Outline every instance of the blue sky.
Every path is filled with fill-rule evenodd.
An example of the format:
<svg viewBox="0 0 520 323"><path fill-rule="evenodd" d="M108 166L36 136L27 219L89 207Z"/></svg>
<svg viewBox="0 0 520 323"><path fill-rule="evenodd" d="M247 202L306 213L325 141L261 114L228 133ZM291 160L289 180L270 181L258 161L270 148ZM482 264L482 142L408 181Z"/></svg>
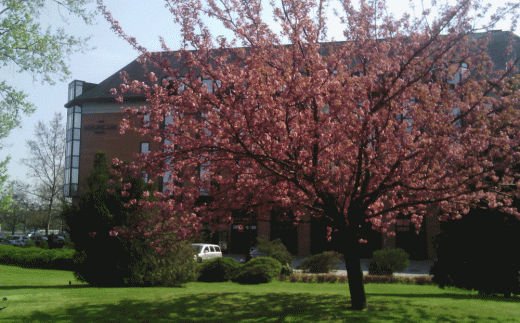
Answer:
<svg viewBox="0 0 520 323"><path fill-rule="evenodd" d="M12 131L8 138L4 139L2 143L4 147L0 152L0 159L11 156L8 173L11 180L17 179L27 183L31 183L27 168L20 164L20 159L29 157L25 142L33 138L35 124L40 120L47 122L51 120L55 112L61 112L64 124L66 112L64 105L67 100L68 83L75 79L95 83L99 83L135 59L138 54L130 45L118 37L110 30L110 26L100 15L97 19L98 23L93 26L87 26L78 19L69 19L69 25L64 24L58 14L55 6L51 5L42 14L42 22L47 23L52 21L54 26L61 24L67 29L68 33L80 36L92 36L88 45L94 49L83 53L78 53L70 57L70 69L72 73L71 77L65 82L58 82L54 85L44 85L34 80L30 74L19 74L14 66L2 67L2 79L6 79L10 84L26 90L29 95L29 100L37 106L36 112L29 116L23 116L21 127ZM138 0L105 0L105 4L126 32L136 38L138 42L152 51L160 50L159 36L163 36L172 49L178 49L180 39L178 35L179 27L174 25L173 18L165 7L163 0L150 0L146 1ZM388 1L392 11L397 13L406 8L409 1ZM214 35L224 34L224 31L217 33L218 29ZM504 1L493 1L495 5ZM94 2L91 7L95 7Z"/></svg>

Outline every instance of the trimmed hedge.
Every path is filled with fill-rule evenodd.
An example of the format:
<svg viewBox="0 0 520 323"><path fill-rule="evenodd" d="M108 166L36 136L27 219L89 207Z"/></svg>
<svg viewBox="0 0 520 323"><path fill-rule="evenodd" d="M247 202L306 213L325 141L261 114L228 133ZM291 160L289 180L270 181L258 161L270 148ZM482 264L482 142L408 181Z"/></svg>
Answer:
<svg viewBox="0 0 520 323"><path fill-rule="evenodd" d="M371 260L368 265L369 275L393 275L393 273L397 271L401 271L405 269L409 266L409 255L403 249L397 248L396 249L380 250L374 252Z"/></svg>
<svg viewBox="0 0 520 323"><path fill-rule="evenodd" d="M20 247L5 245L0 245L0 264L10 265L14 265L26 268L53 269L64 270L73 270L74 264L72 259L75 253L75 250L65 249L54 249L48 250L36 247L20 248Z"/></svg>
<svg viewBox="0 0 520 323"><path fill-rule="evenodd" d="M243 284L255 284L266 283L271 281L281 275L282 268L282 264L277 260L273 258L267 257L262 257L258 258L255 258L244 264L238 269L238 272L233 281Z"/></svg>
<svg viewBox="0 0 520 323"><path fill-rule="evenodd" d="M200 264L200 269L201 273L198 280L202 282L224 282L233 279L240 266L239 262L232 258L224 257L206 260Z"/></svg>
<svg viewBox="0 0 520 323"><path fill-rule="evenodd" d="M341 254L333 251L327 251L322 253L314 255L303 260L296 268L301 269L305 272L316 273L328 273L331 271L339 268L338 265L341 261Z"/></svg>

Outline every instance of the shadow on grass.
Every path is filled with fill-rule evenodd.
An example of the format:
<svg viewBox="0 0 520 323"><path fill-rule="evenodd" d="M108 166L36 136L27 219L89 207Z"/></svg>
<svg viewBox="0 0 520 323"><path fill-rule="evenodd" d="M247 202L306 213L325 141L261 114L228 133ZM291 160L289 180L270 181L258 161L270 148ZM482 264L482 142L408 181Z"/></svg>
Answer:
<svg viewBox="0 0 520 323"><path fill-rule="evenodd" d="M11 290L30 289L64 289L85 288L96 288L91 286L87 284L82 284L74 283L76 284L68 285L30 285L10 286L8 285L0 286L0 291L3 290ZM102 287L105 288L107 287Z"/></svg>
<svg viewBox="0 0 520 323"><path fill-rule="evenodd" d="M520 296L513 296L509 298L504 298L501 294L497 295L492 295L484 297L481 297L475 294L459 294L455 293L437 294L418 294L412 293L408 294L402 293L366 293L367 298L371 296L379 297L383 296L384 297L405 298L419 298L442 299L465 300L482 300L487 301L510 303L508 302L518 303L520 300Z"/></svg>
<svg viewBox="0 0 520 323"><path fill-rule="evenodd" d="M343 296L320 294L269 293L258 295L243 292L237 293L215 293L184 295L165 300L132 300L124 299L115 304L97 304L85 303L64 309L57 309L53 311L35 311L27 316L13 318L26 322L70 322L189 322L284 322L287 318L292 322L350 321L365 322L379 322L383 321L398 322L417 322L423 320L432 320L446 322L458 322L461 318L448 314L427 312L418 305L406 299L400 301L375 299L371 301L369 296L369 311L354 311L348 310L350 299ZM373 294L379 296L401 297L404 295L394 294L383 295ZM440 295L419 295L423 297L436 297ZM405 297L419 296L414 294Z"/></svg>

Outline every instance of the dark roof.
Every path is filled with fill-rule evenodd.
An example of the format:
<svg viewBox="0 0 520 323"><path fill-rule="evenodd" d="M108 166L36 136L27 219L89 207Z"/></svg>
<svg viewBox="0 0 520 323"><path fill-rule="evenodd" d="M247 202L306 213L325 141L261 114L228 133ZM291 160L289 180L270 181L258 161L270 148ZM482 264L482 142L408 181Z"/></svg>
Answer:
<svg viewBox="0 0 520 323"><path fill-rule="evenodd" d="M497 30L491 32L491 36L490 42L488 46L488 53L494 65L494 70L505 70L507 62L511 60L517 60L520 55L520 37L508 31ZM505 50L509 45L513 45L513 51L509 55L505 55ZM486 33L476 34L484 36L487 34ZM518 62L517 66L520 70L520 62Z"/></svg>
<svg viewBox="0 0 520 323"><path fill-rule="evenodd" d="M150 64L146 64L146 68L136 59L97 85L88 82L90 89L64 105L67 108L74 105L79 105L89 102L115 102L115 96L109 93L112 88L118 89L122 81L120 73L124 71L128 74L130 80L144 80L145 73L152 70L160 81L165 75L161 69ZM508 31L497 30L490 32L491 38L488 48L488 54L493 62L495 70L504 70L507 62L512 59L517 59L520 55L520 37ZM124 98L124 102L139 101L145 101L144 95L132 93L125 93ZM510 43L511 38L513 41L513 51L509 55L505 55L505 49ZM170 60L173 68L182 68L182 64L178 62L173 62L173 54ZM481 33L473 34L474 37L485 37L489 34L485 32ZM161 53L163 57L167 57L168 53ZM520 61L518 66L520 70Z"/></svg>

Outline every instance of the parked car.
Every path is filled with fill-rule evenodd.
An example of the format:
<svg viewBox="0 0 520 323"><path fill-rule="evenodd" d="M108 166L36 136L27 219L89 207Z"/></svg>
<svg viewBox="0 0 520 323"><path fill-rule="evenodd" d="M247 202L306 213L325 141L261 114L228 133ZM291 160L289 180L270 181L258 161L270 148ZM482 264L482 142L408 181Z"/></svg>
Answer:
<svg viewBox="0 0 520 323"><path fill-rule="evenodd" d="M51 234L47 236L45 236L48 240L49 248L53 249L60 248L65 248L66 238L60 235Z"/></svg>
<svg viewBox="0 0 520 323"><path fill-rule="evenodd" d="M193 247L197 250L197 254L193 257L197 262L201 262L208 259L222 257L222 253L220 248L218 245L208 244L192 244Z"/></svg>
<svg viewBox="0 0 520 323"><path fill-rule="evenodd" d="M257 248L252 248L247 256L240 259L240 263L244 263L251 259L262 257L266 256L266 254L258 250L260 249Z"/></svg>
<svg viewBox="0 0 520 323"><path fill-rule="evenodd" d="M12 235L7 238L7 241L9 241L9 244L15 246L24 246L25 244L29 239L29 237L28 236L20 235Z"/></svg>
<svg viewBox="0 0 520 323"><path fill-rule="evenodd" d="M45 236L37 236L33 235L29 238L37 244L42 242L43 241L48 241L48 238Z"/></svg>
<svg viewBox="0 0 520 323"><path fill-rule="evenodd" d="M36 230L34 231L33 231L27 234L28 237L30 238L34 236L40 236L45 234L45 230Z"/></svg>

